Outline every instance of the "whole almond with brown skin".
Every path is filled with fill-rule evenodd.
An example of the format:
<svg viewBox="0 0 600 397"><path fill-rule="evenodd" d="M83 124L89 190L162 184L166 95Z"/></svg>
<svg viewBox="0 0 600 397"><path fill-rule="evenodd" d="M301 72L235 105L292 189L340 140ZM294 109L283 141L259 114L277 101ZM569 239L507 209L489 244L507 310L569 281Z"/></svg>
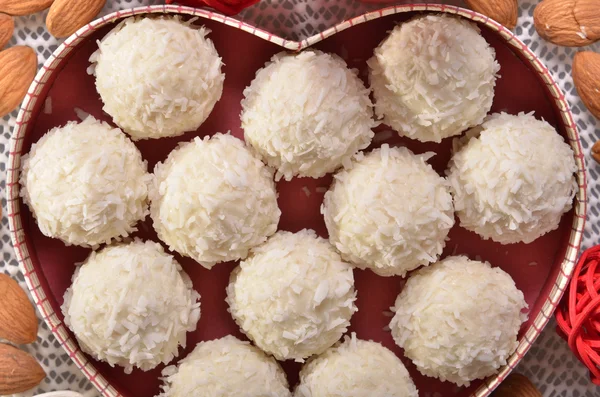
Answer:
<svg viewBox="0 0 600 397"><path fill-rule="evenodd" d="M575 47L585 46L600 40L600 5L598 0L544 0L537 5L534 11L534 25L539 35L543 38L555 44L564 46Z"/></svg>
<svg viewBox="0 0 600 397"><path fill-rule="evenodd" d="M0 395L5 395L24 392L38 385L46 376L45 372L39 364L31 355L12 346L5 344L0 344Z"/></svg>
<svg viewBox="0 0 600 397"><path fill-rule="evenodd" d="M575 2L574 13L576 19L584 31L585 36L587 36L589 40L596 41L600 40L600 9L599 11L600 3L596 0L579 0Z"/></svg>
<svg viewBox="0 0 600 397"><path fill-rule="evenodd" d="M4 13L0 13L0 51L7 45L10 40L13 34L14 28L14 21L12 17Z"/></svg>
<svg viewBox="0 0 600 397"><path fill-rule="evenodd" d="M572 73L575 86L581 99L588 109L596 118L600 119L600 54L590 51L584 51L576 54L573 61L572 69Z"/></svg>
<svg viewBox="0 0 600 397"><path fill-rule="evenodd" d="M0 339L4 339L16 344L23 344L32 343L37 339L38 323L35 311L25 292L20 287L17 282L7 275L0 273Z"/></svg>
<svg viewBox="0 0 600 397"><path fill-rule="evenodd" d="M37 68L37 57L34 51L30 47L22 46L15 46L0 52L0 118L9 113L18 106L23 99L29 87L35 76Z"/></svg>
<svg viewBox="0 0 600 397"><path fill-rule="evenodd" d="M466 5L473 10L493 19L510 29L514 29L517 25L518 13L518 4L517 0L465 0Z"/></svg>
<svg viewBox="0 0 600 397"><path fill-rule="evenodd" d="M0 0L0 12L15 16L30 15L44 10L50 7L50 6L54 0Z"/></svg>
<svg viewBox="0 0 600 397"><path fill-rule="evenodd" d="M600 141L596 141L592 147L591 150L591 155L594 160L598 163L600 164Z"/></svg>
<svg viewBox="0 0 600 397"><path fill-rule="evenodd" d="M526 376L520 374L514 373L506 378L500 386L496 389L492 395L492 397L542 397L542 395Z"/></svg>
<svg viewBox="0 0 600 397"><path fill-rule="evenodd" d="M51 7L46 20L46 24L49 31L52 35L58 38L68 37L89 22L99 13L106 3L106 0L55 0Z"/></svg>

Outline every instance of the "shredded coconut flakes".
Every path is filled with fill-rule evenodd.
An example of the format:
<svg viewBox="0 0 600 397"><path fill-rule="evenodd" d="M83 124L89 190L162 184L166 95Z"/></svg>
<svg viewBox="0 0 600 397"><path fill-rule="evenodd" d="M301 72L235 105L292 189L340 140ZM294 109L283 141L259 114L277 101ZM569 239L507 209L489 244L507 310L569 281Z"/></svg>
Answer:
<svg viewBox="0 0 600 397"><path fill-rule="evenodd" d="M448 182L437 174L426 161L428 155L415 155L406 148L391 148L385 143L380 149L374 150L336 174L332 186L325 196L321 211L324 216L331 243L341 252L342 257L360 268L368 268L382 276L404 275L409 271L436 261L445 246L445 239L454 224L454 211Z"/></svg>
<svg viewBox="0 0 600 397"><path fill-rule="evenodd" d="M368 147L374 134L372 130L377 124L372 118L373 112L368 90L364 86L354 70L350 70L340 57L314 50L308 50L296 55L284 53L276 54L266 66L257 72L254 81L244 90L243 109L241 118L246 140L267 164L278 170L275 178L290 179L295 176L319 178L338 168L358 151Z"/></svg>
<svg viewBox="0 0 600 397"><path fill-rule="evenodd" d="M147 371L162 363L166 364L176 357L180 346L185 347L187 332L195 331L200 315L199 294L192 289L192 282L172 256L166 253L160 244L148 241L135 240L132 244L110 246L98 252L93 252L83 265L77 268L70 288L66 291L62 308L65 318L65 323L74 333L83 351L112 366L117 365L124 367L126 373L130 373L134 367Z"/></svg>
<svg viewBox="0 0 600 397"><path fill-rule="evenodd" d="M226 300L231 314L244 333L260 348L280 360L294 359L299 362L314 354L320 354L335 343L346 331L352 315L357 309L355 305L356 296L352 268L341 260L340 256L326 240L319 237L311 230L303 230L297 233L279 231L262 245L254 249L252 254L232 272Z"/></svg>
<svg viewBox="0 0 600 397"><path fill-rule="evenodd" d="M246 258L249 249L264 242L269 236L276 232L281 212L277 204L277 197L272 170L267 167L247 149L242 141L230 135L216 134L212 137L198 138L181 145L170 154L164 163L157 163L154 172L154 180L150 191L151 205L151 215L157 235L173 250L183 255L191 257L209 270L215 263Z"/></svg>
<svg viewBox="0 0 600 397"><path fill-rule="evenodd" d="M471 138L466 145L453 155L447 172L461 226L480 235L484 238L507 244L522 242L529 243L558 227L563 214L570 210L577 187L575 176L577 169L572 149L549 123L537 119L531 114L510 115L505 113L492 114L481 127L479 136Z"/></svg>
<svg viewBox="0 0 600 397"><path fill-rule="evenodd" d="M423 375L439 378L442 381L449 381L461 386L468 386L474 379L482 379L495 373L515 350L518 344L517 337L520 327L527 317L523 311L527 306L522 292L518 290L509 274L498 268L492 268L489 263L472 261L462 255L447 258L429 267L419 270L410 277L395 303L395 315L390 324L395 342L404 349L405 356L409 358Z"/></svg>
<svg viewBox="0 0 600 397"><path fill-rule="evenodd" d="M206 120L222 93L225 75L221 72L222 62L211 40L206 37L210 30L203 27L196 28L176 17L155 18L128 18L112 30L98 43L99 49L91 56L90 61L95 66L88 71L96 75L96 86L104 104L104 110L113 117L114 121L135 140L180 135L187 131L195 130Z"/></svg>
<svg viewBox="0 0 600 397"><path fill-rule="evenodd" d="M359 340L353 332L351 336L346 336L345 341L329 349L321 355L310 360L305 364L300 373L300 381L295 392L295 397L335 396L370 397L418 397L418 392L416 387L404 365L394 353L378 343L371 341Z"/></svg>
<svg viewBox="0 0 600 397"><path fill-rule="evenodd" d="M274 359L249 343L241 341L230 335L223 338L199 343L193 351L176 366L171 366L164 369L162 373L164 381L162 392L158 397L179 397L202 396L237 397L291 397L284 371Z"/></svg>
<svg viewBox="0 0 600 397"><path fill-rule="evenodd" d="M480 124L491 108L496 80L500 67L495 58L495 52L480 34L479 28L475 24L460 18L442 15L427 15L396 26L389 36L376 48L374 56L368 61L371 85L374 93L376 114L400 134L417 140L439 142L444 138L462 133L466 129Z"/></svg>
<svg viewBox="0 0 600 397"><path fill-rule="evenodd" d="M60 239L69 245L94 246L124 237L137 230L135 225L148 214L147 194L151 177L147 172L147 164L136 147L123 132L88 116L82 123L70 122L62 127L55 128L44 135L23 158L20 181L22 197L31 210L42 233L47 236Z"/></svg>

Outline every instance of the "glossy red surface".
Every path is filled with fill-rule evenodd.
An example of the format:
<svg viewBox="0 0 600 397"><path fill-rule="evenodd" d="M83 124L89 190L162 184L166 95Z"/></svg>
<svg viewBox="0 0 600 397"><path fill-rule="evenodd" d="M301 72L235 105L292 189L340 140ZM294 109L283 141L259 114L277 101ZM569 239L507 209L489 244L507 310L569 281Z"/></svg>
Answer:
<svg viewBox="0 0 600 397"><path fill-rule="evenodd" d="M250 34L214 21L201 20L212 32L210 36L224 61L226 77L223 97L217 104L209 119L196 131L177 138L144 141L136 143L151 168L160 161L181 141L188 141L193 137L228 131L239 138L243 137L239 119L242 91L251 81L255 72L274 54L283 49ZM502 245L481 239L476 235L456 226L452 229L445 253L465 254L472 258L481 258L509 272L524 293L531 310L529 319L535 318L552 287L565 251L571 229L573 214L563 216L560 228L530 244ZM102 104L94 86L94 78L86 73L89 55L97 48L95 42L109 31L109 25L89 37L64 60L42 91L32 115L35 121L29 124L24 152L48 130L77 118L74 108L79 108L107 122L112 121L102 110ZM481 382L474 382L469 389L458 388L451 384L421 376L393 342L391 335L384 330L390 319L384 315L401 289L402 280L398 277L384 278L367 271L355 271L359 312L352 318L352 329L360 338L378 340L404 359L423 397L437 391L441 397L468 396ZM496 50L498 60L502 67L492 111L505 111L511 113L534 111L538 118L543 118L564 133L559 113L543 82L522 57L495 33L482 25L483 36ZM180 357L191 351L197 342L232 334L243 337L226 309L225 287L235 263L220 264L209 272L190 259L175 255L192 279L195 287L202 295L202 317L195 332L189 334L187 347ZM66 246L59 241L43 237L27 209L23 204L23 221L27 241L35 268L52 306L61 319L60 306L74 270L75 263L83 261L90 251L86 249ZM329 176L318 180L302 179L278 183L280 207L283 211L279 229L294 231L311 227L325 238L327 234L319 208L324 194L316 191L316 187L328 187L331 180ZM337 53L345 58L350 66L360 69L361 78L366 76L366 62L375 47L396 23L412 17L411 12L382 18L353 27L326 39L314 47L324 51ZM135 371L128 376L119 368L112 368L103 363L95 363L98 369L119 392L128 397L148 397L158 393L161 367L149 372ZM440 144L425 144L393 136L386 143L406 146L417 153L434 151L438 154L430 161L442 175L450 157L451 140L446 140ZM158 241L149 218L140 227L139 237ZM299 364L284 363L291 386L296 383ZM53 114L45 114L42 110L45 97L52 97ZM308 197L303 190L305 186L312 192ZM389 129L382 125L378 130Z"/></svg>

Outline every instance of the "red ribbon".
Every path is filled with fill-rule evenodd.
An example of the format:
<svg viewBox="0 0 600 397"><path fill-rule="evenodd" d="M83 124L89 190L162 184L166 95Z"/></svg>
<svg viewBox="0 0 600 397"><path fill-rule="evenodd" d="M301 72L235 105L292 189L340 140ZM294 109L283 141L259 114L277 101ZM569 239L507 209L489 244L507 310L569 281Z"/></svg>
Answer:
<svg viewBox="0 0 600 397"><path fill-rule="evenodd" d="M183 5L198 8L208 6L226 15L233 15L237 14L248 7L259 2L261 0L166 0L167 4L177 3Z"/></svg>
<svg viewBox="0 0 600 397"><path fill-rule="evenodd" d="M585 251L579 260L575 268L573 277L571 281L566 295L557 309L556 318L558 324L557 331L568 343L570 348L579 360L584 363L589 370L591 379L594 384L600 385L600 246L596 246Z"/></svg>

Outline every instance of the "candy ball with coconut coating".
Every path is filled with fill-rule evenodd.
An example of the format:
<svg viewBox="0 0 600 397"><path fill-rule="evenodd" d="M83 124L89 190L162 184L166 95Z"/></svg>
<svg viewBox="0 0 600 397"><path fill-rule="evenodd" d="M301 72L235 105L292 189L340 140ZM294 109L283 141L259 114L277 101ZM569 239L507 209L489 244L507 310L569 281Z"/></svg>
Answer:
<svg viewBox="0 0 600 397"><path fill-rule="evenodd" d="M326 240L317 236L311 229L294 233L280 231L262 245L254 249L248 259L242 262L232 273L226 299L229 305L229 311L244 333L260 348L280 360L293 359L300 362L311 355L321 353L334 344L346 331L352 315L357 309L354 303L356 297L352 267L341 260L340 256Z"/></svg>
<svg viewBox="0 0 600 397"><path fill-rule="evenodd" d="M460 18L443 15L425 15L396 26L390 34L375 50L374 55L368 62L370 70L370 80L375 100L375 111L384 123L397 130L400 135L426 142L439 142L443 139L460 133L481 123L492 106L496 76L500 68L495 58L495 52L480 34L479 28L473 23Z"/></svg>
<svg viewBox="0 0 600 397"><path fill-rule="evenodd" d="M210 31L203 27L197 27L176 17L160 17L156 18L128 18L113 29L99 42L99 48L91 57L92 66L90 70L95 74L97 90L104 104L103 110L110 115L117 124L135 140L176 136L196 129L206 120L222 94L225 75L221 72L222 62L211 40L206 37Z"/></svg>
<svg viewBox="0 0 600 397"><path fill-rule="evenodd" d="M287 181L295 176L319 178L335 170L350 159L355 153L369 145L374 134L371 129L376 125L372 117L372 104L369 98L369 92L358 77L355 71L349 69L344 61L335 55L323 53L315 50L308 50L298 54L292 55L284 53L276 54L265 67L257 72L256 77L244 92L243 109L241 118L246 140L261 156L266 163L277 170L277 178L283 176Z"/></svg>
<svg viewBox="0 0 600 397"><path fill-rule="evenodd" d="M353 332L351 337L347 336L344 342L327 350L322 354L310 359L303 367L300 373L300 382L295 390L294 397L418 397L418 392L414 383L404 365L394 353L378 343L371 341L359 340Z"/></svg>
<svg viewBox="0 0 600 397"><path fill-rule="evenodd" d="M467 386L471 381L492 375L505 364L518 345L517 335L526 315L521 311L527 307L522 291L518 290L510 275L498 268L492 268L489 263L470 260L463 256L454 256L419 270L409 278L392 309L396 313L389 325L395 341L422 374L452 382L460 386Z"/></svg>
<svg viewBox="0 0 600 397"><path fill-rule="evenodd" d="M563 214L570 210L577 187L575 176L577 169L572 149L549 123L537 119L531 114L510 115L502 113L491 115L483 125L469 133L475 135L453 155L448 172L457 213L461 226L486 238L505 244L522 242L529 243L558 227Z"/></svg>
<svg viewBox="0 0 600 397"><path fill-rule="evenodd" d="M445 240L454 223L453 205L447 181L436 173L427 162L428 155L415 155L406 148L391 148L386 144L353 162L351 168L342 170L335 175L334 182L325 196L321 210L324 215L330 241L339 251L343 258L363 269L367 268L382 276L404 275L409 271L437 260L445 245Z"/></svg>
<svg viewBox="0 0 600 397"><path fill-rule="evenodd" d="M157 397L291 397L286 376L283 370L275 360L247 342L243 342L233 336L228 336L218 339L199 343L193 351L176 365L165 368L162 373L165 383L162 387L163 392Z"/></svg>
<svg viewBox="0 0 600 397"><path fill-rule="evenodd" d="M217 134L210 138L196 138L171 152L165 162L155 165L154 182L150 191L151 205L151 216L158 235L172 250L196 260L203 266L209 269L217 263L245 258L250 248L262 243L276 231L280 215L272 170L267 167L246 148L241 140L229 135Z"/></svg>
<svg viewBox="0 0 600 397"><path fill-rule="evenodd" d="M29 153L23 157L22 170L20 178L21 195L33 214L42 233L49 237L60 239L67 244L86 246L94 246L127 236L136 230L136 224L148 214L148 188L151 178L147 171L147 164L136 147L122 131L88 116L82 123L70 122L64 126L52 129L33 145Z"/></svg>
<svg viewBox="0 0 600 397"><path fill-rule="evenodd" d="M135 367L148 371L162 363L166 364L176 357L180 346L185 347L187 332L195 331L200 315L199 294L193 290L192 282L172 256L166 253L159 243L136 240L129 244L109 246L98 252L93 252L75 272L71 287L66 291L62 308L66 324L74 333L82 350L97 359L106 362L112 366L117 365L124 367L127 374Z"/></svg>

